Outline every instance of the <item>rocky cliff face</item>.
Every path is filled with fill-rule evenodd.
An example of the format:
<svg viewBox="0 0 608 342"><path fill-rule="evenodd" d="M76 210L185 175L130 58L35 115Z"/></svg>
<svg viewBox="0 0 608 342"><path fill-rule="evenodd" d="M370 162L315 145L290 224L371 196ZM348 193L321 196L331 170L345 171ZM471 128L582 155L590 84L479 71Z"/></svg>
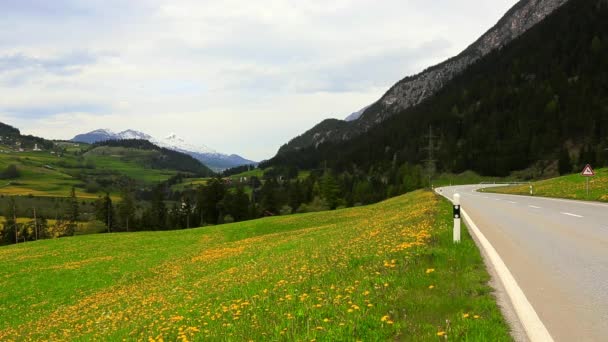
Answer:
<svg viewBox="0 0 608 342"><path fill-rule="evenodd" d="M560 6L567 2L567 0L522 0L517 4L492 28L459 55L436 66L430 68L415 76L406 78L395 85L379 100L380 108L374 111L368 110L363 114L362 119L368 122L368 126L381 121L393 114L418 104L436 92L462 71L488 53L505 45L531 28Z"/></svg>
<svg viewBox="0 0 608 342"><path fill-rule="evenodd" d="M303 148L318 145L317 137L325 142L329 140L347 140L365 131L389 117L420 103L437 92L446 84L469 66L490 52L500 48L519 36L541 21L556 9L564 4L569 0L521 0L503 16L496 25L460 54L440 64L427 69L418 75L407 77L391 87L383 97L363 112L359 119L334 127L331 131L323 130L325 125L318 125L301 136L295 138L280 149L279 153Z"/></svg>

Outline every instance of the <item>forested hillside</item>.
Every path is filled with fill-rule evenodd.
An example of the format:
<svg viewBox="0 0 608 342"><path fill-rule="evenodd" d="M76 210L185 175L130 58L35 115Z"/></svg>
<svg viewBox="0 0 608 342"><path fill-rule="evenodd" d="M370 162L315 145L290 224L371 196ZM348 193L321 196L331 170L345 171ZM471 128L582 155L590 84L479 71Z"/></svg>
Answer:
<svg viewBox="0 0 608 342"><path fill-rule="evenodd" d="M356 169L364 170L392 163L420 164L427 158L428 134L431 125L436 136L436 156L439 170L457 172L472 170L487 175L504 176L515 170L523 169L540 160L556 160L565 149L569 165L590 162L604 166L608 158L605 150L608 145L608 2L604 0L572 0L529 31L505 47L488 55L473 65L443 88L440 92L419 105L399 113L363 135L344 143L327 143L279 155L262 166L295 166L299 168L315 168L324 165L340 171Z"/></svg>
<svg viewBox="0 0 608 342"><path fill-rule="evenodd" d="M42 138L36 137L29 135L21 135L20 130L14 127L1 122L0 123L0 144L8 147L12 149L25 148L32 149L37 143L40 148L44 148L49 149L53 147L53 143L49 141Z"/></svg>
<svg viewBox="0 0 608 342"><path fill-rule="evenodd" d="M157 146L147 140L135 139L130 139L126 140L111 140L99 142L92 145L92 150L87 152L100 154L107 153L119 153L118 149L122 148L136 150L153 151L157 153L152 153L143 158L136 156L129 155L129 153L124 154L126 158L137 158L140 163L151 168L160 169L173 169L184 172L191 172L201 176L210 176L214 174L210 169L205 166L199 161L189 155ZM104 150L103 147L110 147L110 151Z"/></svg>

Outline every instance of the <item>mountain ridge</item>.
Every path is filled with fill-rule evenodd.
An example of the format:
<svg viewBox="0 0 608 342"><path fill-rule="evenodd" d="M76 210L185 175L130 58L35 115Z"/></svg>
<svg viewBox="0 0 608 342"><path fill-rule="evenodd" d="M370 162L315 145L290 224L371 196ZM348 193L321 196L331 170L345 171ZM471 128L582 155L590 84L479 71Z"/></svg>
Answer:
<svg viewBox="0 0 608 342"><path fill-rule="evenodd" d="M559 160L576 169L588 163L596 166L608 165L608 135L607 131L608 105L606 94L608 87L608 26L604 25L608 12L608 0L569 0L566 5L560 8L522 35L505 46L486 55L450 81L436 94L417 105L398 113L351 140L332 141L277 155L262 167L294 167L302 169L333 168L339 171L360 172L364 170L378 170L397 165L421 165L427 160L436 158L438 170L457 173L470 170L486 176L506 176L511 172L524 170L531 177L539 177ZM431 144L428 137L429 127L433 128L433 157L429 158L427 146Z"/></svg>
<svg viewBox="0 0 608 342"><path fill-rule="evenodd" d="M462 72L473 63L489 53L502 47L524 33L569 0L521 0L508 10L495 25L459 54L443 62L428 68L417 74L406 77L396 83L377 101L368 107L354 120L344 120L345 124L339 125L339 128L326 129L328 123L318 124L301 135L292 139L286 144L280 147L278 154L313 146L317 146L328 141L346 141L368 130L379 123L394 115L420 103L431 96L444 87L446 83Z"/></svg>
<svg viewBox="0 0 608 342"><path fill-rule="evenodd" d="M76 135L71 141L78 142L82 142L91 144L103 141L114 140L129 140L133 139L146 140L161 147L180 152L190 155L204 164L216 172L224 170L233 167L250 164L257 164L256 162L244 158L236 154L224 154L219 152L204 145L195 145L188 142L173 132L164 137L159 139L140 131L129 129L116 133L109 129L98 129L87 133Z"/></svg>

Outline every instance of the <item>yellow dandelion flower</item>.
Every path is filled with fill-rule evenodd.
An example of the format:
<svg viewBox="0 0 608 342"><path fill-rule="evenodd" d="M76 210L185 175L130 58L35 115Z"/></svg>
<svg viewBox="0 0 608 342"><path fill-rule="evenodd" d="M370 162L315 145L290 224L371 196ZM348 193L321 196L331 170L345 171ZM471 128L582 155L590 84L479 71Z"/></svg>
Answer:
<svg viewBox="0 0 608 342"><path fill-rule="evenodd" d="M429 274L435 272L435 269L434 268L430 268L426 270L426 274Z"/></svg>
<svg viewBox="0 0 608 342"><path fill-rule="evenodd" d="M469 317L469 313L466 313L461 316L464 318L468 318Z"/></svg>
<svg viewBox="0 0 608 342"><path fill-rule="evenodd" d="M438 333L437 331L437 336L441 336L439 337L446 335L446 332L444 331L439 331Z"/></svg>
<svg viewBox="0 0 608 342"><path fill-rule="evenodd" d="M390 319L390 316L386 315L382 317L381 320L383 322L385 322Z"/></svg>
<svg viewBox="0 0 608 342"><path fill-rule="evenodd" d="M431 285L427 288L432 289L436 288L435 287L434 285Z"/></svg>
<svg viewBox="0 0 608 342"><path fill-rule="evenodd" d="M476 319L481 318L479 317L481 316L477 315L472 316L475 318L473 319Z"/></svg>

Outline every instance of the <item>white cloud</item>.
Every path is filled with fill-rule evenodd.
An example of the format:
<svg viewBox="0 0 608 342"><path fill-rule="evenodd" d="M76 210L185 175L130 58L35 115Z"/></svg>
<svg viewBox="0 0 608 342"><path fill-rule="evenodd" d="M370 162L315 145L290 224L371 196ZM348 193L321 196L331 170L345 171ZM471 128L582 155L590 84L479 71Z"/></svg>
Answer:
<svg viewBox="0 0 608 342"><path fill-rule="evenodd" d="M132 128L159 135L173 131L191 140L227 153L238 153L253 159L271 158L280 145L327 117L342 117L376 100L396 81L458 53L494 24L516 0L471 0L455 1L391 0L287 1L271 0L249 1L171 1L167 0L133 1L55 1L2 2L3 14L0 27L0 119L21 128L25 132L52 138L69 138L78 133L102 127L118 130Z"/></svg>

